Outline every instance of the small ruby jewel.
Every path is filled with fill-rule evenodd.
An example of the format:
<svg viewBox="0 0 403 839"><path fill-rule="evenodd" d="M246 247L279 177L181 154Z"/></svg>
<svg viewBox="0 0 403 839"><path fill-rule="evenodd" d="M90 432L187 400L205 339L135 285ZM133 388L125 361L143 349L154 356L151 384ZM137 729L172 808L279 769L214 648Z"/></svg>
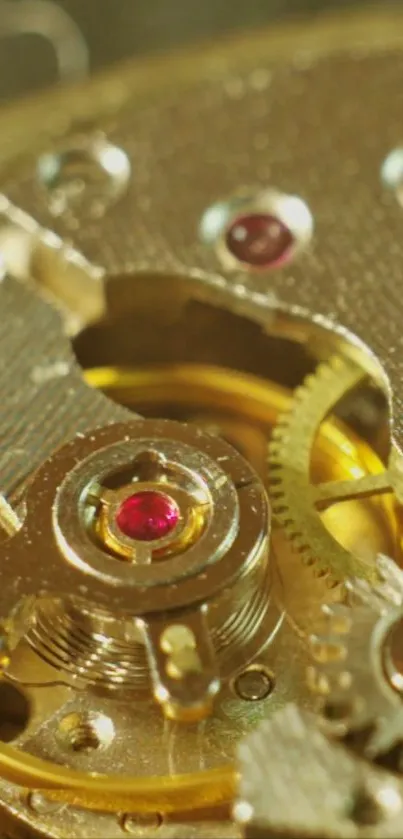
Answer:
<svg viewBox="0 0 403 839"><path fill-rule="evenodd" d="M260 268L269 267L285 261L294 242L293 234L287 226L278 218L269 214L256 213L243 216L236 219L226 233L226 245L231 254L241 262Z"/></svg>
<svg viewBox="0 0 403 839"><path fill-rule="evenodd" d="M178 507L174 500L162 492L151 490L144 490L129 496L121 505L116 516L116 523L122 533L133 540L146 541L152 541L160 539L166 536L176 527L180 515Z"/></svg>

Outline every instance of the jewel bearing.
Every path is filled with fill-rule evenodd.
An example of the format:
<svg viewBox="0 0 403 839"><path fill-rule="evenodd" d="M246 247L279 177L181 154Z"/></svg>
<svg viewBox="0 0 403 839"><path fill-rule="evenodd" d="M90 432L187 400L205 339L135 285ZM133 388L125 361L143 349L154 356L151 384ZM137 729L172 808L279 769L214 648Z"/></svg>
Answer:
<svg viewBox="0 0 403 839"><path fill-rule="evenodd" d="M262 483L245 460L225 441L174 421L137 420L129 424L110 425L69 442L42 466L28 490L27 516L19 533L9 542L6 562L12 562L19 589L13 600L34 595L38 603L31 613L30 643L43 657L80 681L83 661L91 660L91 638L105 636L107 671L101 654L87 672L87 683L147 689L151 673L155 695L169 717L187 718L206 714L223 677L253 655L273 633L280 618L276 609L270 626L270 588L273 562L268 550L270 519L268 502ZM118 645L119 655L113 669L110 644ZM1 598L4 616L8 611L10 592Z"/></svg>

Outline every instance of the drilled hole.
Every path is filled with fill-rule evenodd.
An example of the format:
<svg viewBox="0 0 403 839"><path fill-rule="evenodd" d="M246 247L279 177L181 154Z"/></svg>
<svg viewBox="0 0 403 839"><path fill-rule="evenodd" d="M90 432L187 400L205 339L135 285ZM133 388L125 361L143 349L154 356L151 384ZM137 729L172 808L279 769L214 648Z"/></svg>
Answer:
<svg viewBox="0 0 403 839"><path fill-rule="evenodd" d="M10 742L14 740L23 733L29 723L31 709L29 701L25 694L17 687L7 682L0 682L0 740L4 742Z"/></svg>

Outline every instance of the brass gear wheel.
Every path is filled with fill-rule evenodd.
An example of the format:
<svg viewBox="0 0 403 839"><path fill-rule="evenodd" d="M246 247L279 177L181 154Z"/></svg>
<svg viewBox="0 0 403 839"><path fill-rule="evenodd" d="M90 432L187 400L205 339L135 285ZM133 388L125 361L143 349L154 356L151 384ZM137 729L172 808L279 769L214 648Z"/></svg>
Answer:
<svg viewBox="0 0 403 839"><path fill-rule="evenodd" d="M379 556L377 560L379 583L373 587L365 580L356 578L345 582L350 604L332 603L322 607L325 622L321 632L310 637L313 663L308 672L308 681L312 690L322 696L320 712L331 732L342 738L347 737L347 743L359 751L362 757L379 762L396 771L403 773L403 714L402 703L403 677L402 658L400 653L403 622L403 573L389 557Z"/></svg>
<svg viewBox="0 0 403 839"><path fill-rule="evenodd" d="M300 387L296 389L289 411L282 416L274 430L269 448L269 488L273 512L276 521L306 563L314 565L318 575L328 575L335 583L356 575L375 582L377 575L373 560L355 556L338 543L327 528L320 514L338 502L390 493L392 489L392 481L388 470L384 469L377 474L357 475L357 479L314 484L311 479L312 452L321 423L344 396L367 378L365 371L353 361L340 356L334 356L328 362L320 364L315 372L307 377Z"/></svg>

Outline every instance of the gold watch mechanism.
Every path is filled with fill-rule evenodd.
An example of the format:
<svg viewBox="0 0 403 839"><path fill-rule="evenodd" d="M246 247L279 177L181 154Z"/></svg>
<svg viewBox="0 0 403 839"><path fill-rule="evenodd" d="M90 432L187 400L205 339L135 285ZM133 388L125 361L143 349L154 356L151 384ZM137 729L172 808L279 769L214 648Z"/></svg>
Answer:
<svg viewBox="0 0 403 839"><path fill-rule="evenodd" d="M263 837L398 837L403 835L403 611L402 226L403 141L401 119L401 15L374 12L330 18L143 65L129 62L98 76L4 108L0 144L0 493L0 835L6 839L81 839L137 837L235 839Z"/></svg>

